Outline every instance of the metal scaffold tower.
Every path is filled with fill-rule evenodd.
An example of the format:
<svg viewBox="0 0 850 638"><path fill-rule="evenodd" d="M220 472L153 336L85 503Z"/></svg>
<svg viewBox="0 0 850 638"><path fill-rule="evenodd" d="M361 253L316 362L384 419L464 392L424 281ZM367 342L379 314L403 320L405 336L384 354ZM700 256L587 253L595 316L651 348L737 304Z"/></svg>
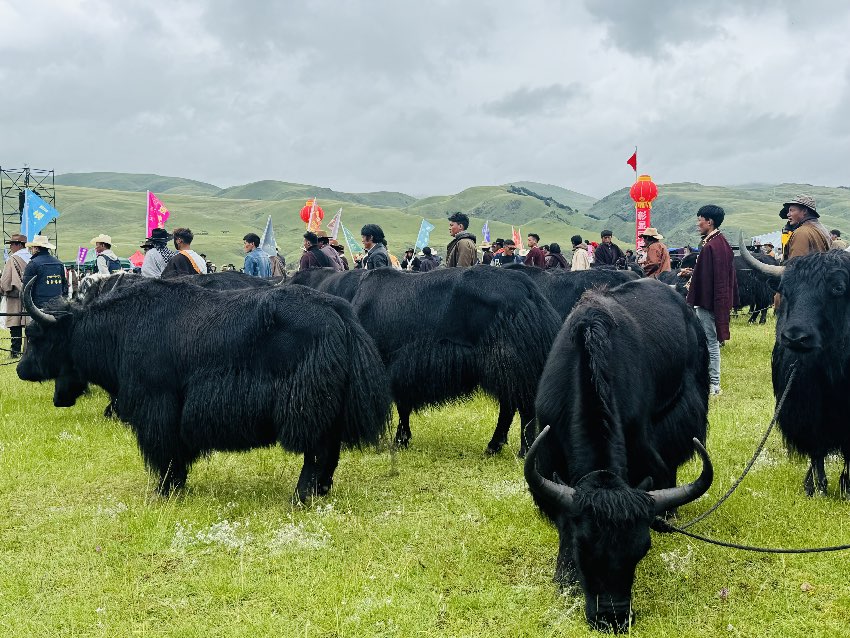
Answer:
<svg viewBox="0 0 850 638"><path fill-rule="evenodd" d="M10 235L20 233L24 200L24 191L28 189L32 191L50 205L56 208L55 187L55 170L37 169L28 167L20 168L7 168L0 166L0 215L2 219L3 242L9 241ZM58 236L56 220L54 218L40 233L47 235L52 243L58 247Z"/></svg>

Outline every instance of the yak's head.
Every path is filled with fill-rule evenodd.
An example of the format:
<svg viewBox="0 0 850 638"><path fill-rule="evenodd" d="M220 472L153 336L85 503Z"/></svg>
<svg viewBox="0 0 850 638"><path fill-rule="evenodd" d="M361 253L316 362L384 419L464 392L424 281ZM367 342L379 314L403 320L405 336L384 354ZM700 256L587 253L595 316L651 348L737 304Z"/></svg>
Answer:
<svg viewBox="0 0 850 638"><path fill-rule="evenodd" d="M49 309L40 309L32 299L33 278L25 287L23 297L23 304L34 321L26 327L27 347L17 367L17 372L20 379L27 381L43 381L55 378L54 404L57 408L73 406L77 399L86 389L87 385L76 372L71 357L71 331L74 319L66 301L52 303Z"/></svg>
<svg viewBox="0 0 850 638"><path fill-rule="evenodd" d="M556 522L561 540L558 560L559 570L568 564L576 570L574 575L584 592L586 620L594 629L617 632L627 631L633 619L631 608L631 592L637 564L650 549L650 526L656 516L696 499L709 488L713 479L713 469L707 453L697 439L692 440L703 461L702 473L694 483L647 492L652 480L646 480L637 488L630 487L621 477L604 470L591 472L573 486L565 485L556 474L550 478L541 476L537 470L535 457L549 430L548 425L531 446L525 461L525 476L534 497L549 503L557 512Z"/></svg>
<svg viewBox="0 0 850 638"><path fill-rule="evenodd" d="M753 270L772 281L781 296L777 322L777 344L794 352L797 357L803 359L836 352L843 352L847 342L847 326L850 319L850 254L844 251L817 252L790 260L787 266L775 266L764 264L754 259L747 250L742 250L741 255Z"/></svg>

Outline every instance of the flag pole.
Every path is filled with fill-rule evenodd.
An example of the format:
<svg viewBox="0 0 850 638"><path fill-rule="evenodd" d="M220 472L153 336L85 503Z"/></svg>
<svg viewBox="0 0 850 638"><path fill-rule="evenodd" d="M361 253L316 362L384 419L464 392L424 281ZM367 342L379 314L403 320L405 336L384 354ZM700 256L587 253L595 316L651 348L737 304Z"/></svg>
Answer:
<svg viewBox="0 0 850 638"><path fill-rule="evenodd" d="M148 236L148 217L149 213L150 191L148 190L146 191L145 210L145 240Z"/></svg>

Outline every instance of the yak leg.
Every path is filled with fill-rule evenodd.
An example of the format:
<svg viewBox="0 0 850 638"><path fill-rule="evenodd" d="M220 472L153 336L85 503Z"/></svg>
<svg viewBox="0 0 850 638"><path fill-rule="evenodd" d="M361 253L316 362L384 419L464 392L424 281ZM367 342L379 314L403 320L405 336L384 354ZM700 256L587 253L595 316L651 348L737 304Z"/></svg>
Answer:
<svg viewBox="0 0 850 638"><path fill-rule="evenodd" d="M198 455L186 449L179 436L180 405L175 401L168 401L164 396L161 402L148 404L143 411L139 409L134 414L141 412L149 416L143 424L133 424L139 447L148 467L159 475L158 491L164 496L185 486L189 467Z"/></svg>
<svg viewBox="0 0 850 638"><path fill-rule="evenodd" d="M524 458L528 449L535 439L537 434L537 429L535 423L536 418L533 411L529 409L525 409L520 407L520 434L521 438L520 447L518 454L519 458Z"/></svg>
<svg viewBox="0 0 850 638"><path fill-rule="evenodd" d="M507 442L509 429L514 417L515 409L512 405L504 401L500 401L500 409L496 427L490 441L487 446L486 453L491 454L499 453Z"/></svg>
<svg viewBox="0 0 850 638"><path fill-rule="evenodd" d="M844 466L839 478L839 488L841 497L846 500L850 500L850 453L846 452L844 454Z"/></svg>
<svg viewBox="0 0 850 638"><path fill-rule="evenodd" d="M804 480L804 489L807 496L812 497L816 491L824 496L827 491L827 481L824 464L825 458L824 456L815 457L811 456L811 463Z"/></svg>
<svg viewBox="0 0 850 638"><path fill-rule="evenodd" d="M399 414L399 422L395 439L397 447L407 448L412 437L412 434L410 428L410 417L412 410L406 406L401 406L397 404L397 410Z"/></svg>
<svg viewBox="0 0 850 638"><path fill-rule="evenodd" d="M328 442L321 460L320 473L318 477L317 492L318 496L324 496L329 492L333 484L333 476L339 462L341 447L341 441L339 435L328 437Z"/></svg>
<svg viewBox="0 0 850 638"><path fill-rule="evenodd" d="M755 304L751 304L749 308L749 310L750 316L748 320L748 324L755 324L758 313L756 311Z"/></svg>
<svg viewBox="0 0 850 638"><path fill-rule="evenodd" d="M317 443L306 450L304 454L304 464L296 488L295 499L303 504L312 496L325 496L332 487L334 473L339 461L341 443L339 431L336 429L323 435Z"/></svg>
<svg viewBox="0 0 850 638"><path fill-rule="evenodd" d="M766 323L766 319L768 310L768 308L765 308L761 310L761 314L759 320L759 324L762 325Z"/></svg>

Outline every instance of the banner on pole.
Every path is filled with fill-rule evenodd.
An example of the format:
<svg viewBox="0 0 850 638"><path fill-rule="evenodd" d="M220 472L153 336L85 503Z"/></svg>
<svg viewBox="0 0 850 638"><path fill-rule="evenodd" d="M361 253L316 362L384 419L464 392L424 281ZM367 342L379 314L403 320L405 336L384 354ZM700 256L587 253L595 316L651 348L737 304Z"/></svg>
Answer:
<svg viewBox="0 0 850 638"><path fill-rule="evenodd" d="M346 243L351 254L352 258L357 254L363 252L362 244L358 242L356 237L350 232L348 228L341 224L340 223Z"/></svg>
<svg viewBox="0 0 850 638"><path fill-rule="evenodd" d="M21 221L21 233L27 237L27 241L32 241L35 236L51 221L59 217L59 211L45 201L31 190L26 188L24 196L25 198Z"/></svg>
<svg viewBox="0 0 850 638"><path fill-rule="evenodd" d="M271 257L276 256L277 252L276 247L276 242L272 222L271 214L269 217L261 238L260 247L265 253Z"/></svg>
<svg viewBox="0 0 850 638"><path fill-rule="evenodd" d="M152 192L148 191L147 214L146 237L150 237L154 228L163 228L170 216L170 212Z"/></svg>
<svg viewBox="0 0 850 638"><path fill-rule="evenodd" d="M77 265L81 265L85 262L89 249L86 247L79 247L77 260L76 261Z"/></svg>
<svg viewBox="0 0 850 638"><path fill-rule="evenodd" d="M342 208L340 208L332 220L328 223L327 227L330 239L334 240L338 239L339 226L341 221Z"/></svg>
<svg viewBox="0 0 850 638"><path fill-rule="evenodd" d="M428 245L431 231L435 228L435 226L423 218L420 227L416 242L414 246L414 253Z"/></svg>
<svg viewBox="0 0 850 638"><path fill-rule="evenodd" d="M482 228L482 231L483 241L490 243L490 237L489 220L486 220Z"/></svg>
<svg viewBox="0 0 850 638"><path fill-rule="evenodd" d="M516 246L517 251L522 250L523 246L521 232L521 227L516 229L512 225L512 238Z"/></svg>

